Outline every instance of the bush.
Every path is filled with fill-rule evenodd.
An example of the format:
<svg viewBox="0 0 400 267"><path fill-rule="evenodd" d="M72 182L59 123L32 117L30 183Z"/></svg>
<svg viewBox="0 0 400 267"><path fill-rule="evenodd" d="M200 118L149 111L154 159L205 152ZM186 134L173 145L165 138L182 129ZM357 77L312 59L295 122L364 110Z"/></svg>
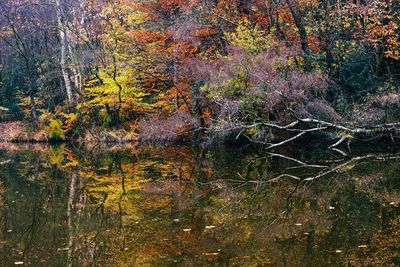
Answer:
<svg viewBox="0 0 400 267"><path fill-rule="evenodd" d="M187 112L183 111L176 111L176 112L167 116L161 116L161 114L156 114L150 115L142 119L139 123L140 132L139 139L140 143L163 144L177 142L185 136L189 130L191 130L193 126L193 119L191 115Z"/></svg>
<svg viewBox="0 0 400 267"><path fill-rule="evenodd" d="M61 127L61 123L58 120L54 119L50 119L49 124L49 125L47 128L47 132L49 136L50 141L64 141L64 135Z"/></svg>

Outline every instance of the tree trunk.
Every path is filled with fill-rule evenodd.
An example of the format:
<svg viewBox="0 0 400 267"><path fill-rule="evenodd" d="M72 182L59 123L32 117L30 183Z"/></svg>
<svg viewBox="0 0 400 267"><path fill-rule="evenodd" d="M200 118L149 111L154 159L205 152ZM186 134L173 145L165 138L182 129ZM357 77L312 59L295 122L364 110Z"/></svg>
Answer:
<svg viewBox="0 0 400 267"><path fill-rule="evenodd" d="M177 41L175 35L173 37L172 45L174 45L172 52L173 68L173 86L175 87L176 93L175 100L176 110L178 110L180 105L179 102L179 92L177 86L179 82L179 77L178 68L179 70L178 61L178 52L176 47ZM176 32L177 21L178 15L179 17L178 11L174 11L173 18L173 30L175 34Z"/></svg>
<svg viewBox="0 0 400 267"><path fill-rule="evenodd" d="M252 23L251 10L251 1L249 0L239 0L237 6L238 6L238 10L240 14L244 14L250 23L251 21Z"/></svg>
<svg viewBox="0 0 400 267"><path fill-rule="evenodd" d="M307 72L311 70L311 64L310 59L311 51L310 51L308 42L307 37L307 33L304 25L299 15L296 11L291 1L292 0L286 0L286 2L294 20L299 32L301 44L304 54L304 68Z"/></svg>
<svg viewBox="0 0 400 267"><path fill-rule="evenodd" d="M80 0L80 12L81 18L80 23L82 27L84 25L86 20L85 7L85 2L84 0Z"/></svg>
<svg viewBox="0 0 400 267"><path fill-rule="evenodd" d="M117 98L118 96L118 103L117 107L114 107L115 118L114 119L116 126L119 126L120 122L120 112L122 105L122 85L118 82L117 77L118 77L117 60L115 55L113 53L112 59L113 57L113 80L116 85L117 85L118 89ZM117 42L116 45L117 47Z"/></svg>
<svg viewBox="0 0 400 267"><path fill-rule="evenodd" d="M62 16L62 9L61 5L60 0L56 0L56 8L57 20L59 31L60 40L61 52L60 64L61 66L62 74L65 85L67 96L68 103L69 105L73 105L74 104L74 100L72 88L70 79L67 71L66 62L67 51L66 42L66 37Z"/></svg>
<svg viewBox="0 0 400 267"><path fill-rule="evenodd" d="M34 96L30 93L29 97L30 99L31 114L32 116L33 122L35 127L38 127L39 123L37 112L36 104L34 98Z"/></svg>
<svg viewBox="0 0 400 267"><path fill-rule="evenodd" d="M77 61L76 56L73 51L71 45L70 39L66 38L68 39L67 42L68 51L73 64L71 68L73 76L73 82L75 87L77 91L81 91L81 87L80 78L81 74L79 68L77 68ZM67 29L66 28L67 38L70 34L70 31Z"/></svg>
<svg viewBox="0 0 400 267"><path fill-rule="evenodd" d="M28 93L30 102L31 114L33 122L33 125L35 128L39 126L39 119L37 114L37 110L35 101L34 96L36 89L34 84L32 81L31 77L28 76L27 80L28 90L29 88ZM26 60L27 69L30 70L29 62L27 61Z"/></svg>

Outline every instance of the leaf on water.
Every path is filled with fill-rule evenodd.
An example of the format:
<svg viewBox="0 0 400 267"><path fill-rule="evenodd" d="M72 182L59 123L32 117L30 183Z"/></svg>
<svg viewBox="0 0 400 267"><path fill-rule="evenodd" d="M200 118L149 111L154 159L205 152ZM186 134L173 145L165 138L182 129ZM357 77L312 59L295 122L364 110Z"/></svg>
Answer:
<svg viewBox="0 0 400 267"><path fill-rule="evenodd" d="M217 252L212 252L210 253L205 253L206 256L216 256L220 254Z"/></svg>
<svg viewBox="0 0 400 267"><path fill-rule="evenodd" d="M205 229L212 229L216 227L217 226L211 225L207 226L206 225Z"/></svg>

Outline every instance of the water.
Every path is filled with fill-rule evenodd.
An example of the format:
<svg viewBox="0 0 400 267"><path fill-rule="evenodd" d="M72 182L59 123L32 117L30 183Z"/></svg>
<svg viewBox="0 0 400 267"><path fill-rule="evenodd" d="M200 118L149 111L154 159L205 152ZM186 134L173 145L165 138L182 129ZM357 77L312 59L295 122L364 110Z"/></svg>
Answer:
<svg viewBox="0 0 400 267"><path fill-rule="evenodd" d="M310 149L296 150L291 148L280 151L281 155L266 154L261 148L215 148L208 151L189 147L144 148L77 148L66 146L19 146L2 144L0 151L0 266L12 266L18 264L26 266L396 266L400 264L400 163L393 152L353 152L346 157L335 151ZM309 178L298 182L297 178Z"/></svg>

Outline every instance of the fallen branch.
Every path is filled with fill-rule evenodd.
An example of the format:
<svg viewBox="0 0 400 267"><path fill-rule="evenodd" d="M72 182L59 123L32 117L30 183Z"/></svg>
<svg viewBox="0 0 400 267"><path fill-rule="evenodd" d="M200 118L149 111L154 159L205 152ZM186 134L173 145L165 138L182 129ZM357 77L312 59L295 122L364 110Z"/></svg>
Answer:
<svg viewBox="0 0 400 267"><path fill-rule="evenodd" d="M358 127L352 128L337 124L320 120L308 118L304 118L306 119L297 119L300 121L306 123L315 123L328 127L336 128L336 129L355 134L364 133L362 134L367 134L379 132L389 132L400 129L395 128L400 126L400 123L382 124L374 126L362 127Z"/></svg>
<svg viewBox="0 0 400 267"><path fill-rule="evenodd" d="M364 140L371 137L378 138L388 135L394 143L394 138L400 131L400 122L396 123L381 124L359 127L354 127L312 118L300 118L292 111L295 120L289 124L281 125L269 122L255 122L252 124L242 124L238 121L234 122L230 121L226 121L212 120L221 125L226 125L229 127L220 127L215 129L209 128L209 132L228 131L238 131L235 139L237 139L241 136L243 136L251 142L264 145L268 145L267 149L279 147L296 140L308 133L321 131L322 132L328 132L329 129L335 133L334 137L339 137L339 140L328 147L334 149L348 140L347 144L349 147L349 141L356 138L360 138ZM258 140L246 134L246 130L255 128L257 127L263 127L276 130L290 132L296 132L297 134L289 138L277 143L269 143L266 141Z"/></svg>
<svg viewBox="0 0 400 267"><path fill-rule="evenodd" d="M319 128L315 128L304 130L303 130L298 134L297 135L283 141L279 143L273 144L268 147L267 146L267 150L280 146L281 146L285 144L295 140L299 138L307 133L311 132L320 131L328 128L326 127L317 127Z"/></svg>
<svg viewBox="0 0 400 267"><path fill-rule="evenodd" d="M338 146L347 139L347 137L343 135L340 139L339 141L334 144L333 143L330 147L329 145L329 148L336 148Z"/></svg>

